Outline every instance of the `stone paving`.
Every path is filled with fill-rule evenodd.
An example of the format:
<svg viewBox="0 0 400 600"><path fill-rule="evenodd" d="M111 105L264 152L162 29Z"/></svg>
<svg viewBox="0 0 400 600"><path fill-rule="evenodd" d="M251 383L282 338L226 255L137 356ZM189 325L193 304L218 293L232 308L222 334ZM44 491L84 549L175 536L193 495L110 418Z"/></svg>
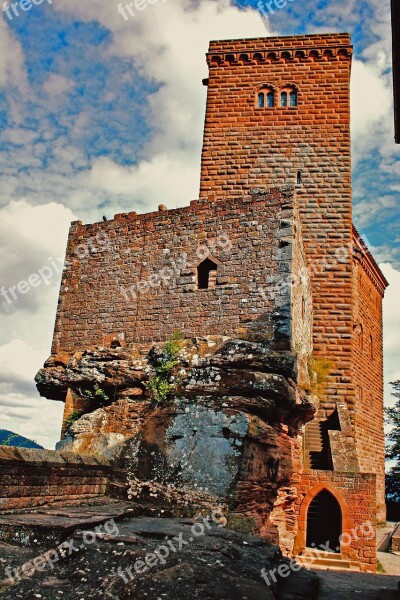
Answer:
<svg viewBox="0 0 400 600"><path fill-rule="evenodd" d="M172 536L189 528L193 521L184 519L133 518L133 505L111 500L107 502L94 501L90 504L52 506L38 509L33 513L3 516L4 523L0 527L7 530L17 517L23 521L42 521L42 529L52 533L68 519L73 530L82 525L82 521L89 525L115 517L119 528L117 539L109 535L100 537L94 547L85 548L85 552L69 558L66 563L60 562L51 573L41 577L39 573L35 576L10 589L5 581L0 582L0 596L7 600L30 599L35 591L43 598L57 598L56 592L71 595L78 590L86 600L103 597L107 586L112 593L119 579L111 576L116 555L123 564L125 555L141 555L146 551L148 543L158 543L168 535ZM146 584L152 584L159 579L164 597L173 598L171 585L177 583L168 579L170 570L174 571L182 561L188 568L186 579L180 573L178 580L186 580L182 595L198 587L198 580L207 574L197 571L205 560L211 569L207 576L211 580L212 569L224 564L232 579L213 590L201 590L202 594L195 597L237 600L247 597L253 600L275 598L273 591L254 575L260 568L274 562L276 549L261 540L256 540L225 530L221 530L204 540L184 549L178 563L151 575ZM281 598L315 598L313 586L314 573L320 580L319 600L346 600L356 598L363 600L399 600L398 584L400 580L400 557L390 553L379 552L378 556L387 573L378 575L365 573L315 570L293 579L290 590L286 589ZM0 571L3 577L6 565L17 568L26 561L30 561L43 551L43 541L37 537L34 544L24 547L12 545L0 541ZM131 597L129 593L139 593L136 597L150 599L147 591L132 588L126 597L122 591L121 599ZM378 545L393 526L378 529ZM81 539L76 531L70 539L74 541L77 548L81 548ZM93 572L93 581L79 578ZM239 562L242 569L240 580L236 581ZM53 536L49 537L49 547L53 546ZM229 569L229 559L234 561ZM191 568L195 570L189 578Z"/></svg>
<svg viewBox="0 0 400 600"><path fill-rule="evenodd" d="M319 600L345 600L353 598L358 598L361 600L380 600L394 598L400 598L400 596L393 593L397 591L400 578L400 556L387 552L377 552L377 557L387 574L374 574L327 571L321 570L315 571L319 576L321 580ZM378 528L377 533L377 545L379 546L387 534L391 533L395 523L387 523L386 527ZM391 590L392 594L382 592L384 589Z"/></svg>
<svg viewBox="0 0 400 600"><path fill-rule="evenodd" d="M321 578L320 592L317 600L347 600L352 598L362 600L381 600L381 590L385 588L394 592L397 591L398 581L400 580L400 576L377 575L364 573L324 571L319 570L315 573ZM394 594L390 596L394 600L398 597Z"/></svg>

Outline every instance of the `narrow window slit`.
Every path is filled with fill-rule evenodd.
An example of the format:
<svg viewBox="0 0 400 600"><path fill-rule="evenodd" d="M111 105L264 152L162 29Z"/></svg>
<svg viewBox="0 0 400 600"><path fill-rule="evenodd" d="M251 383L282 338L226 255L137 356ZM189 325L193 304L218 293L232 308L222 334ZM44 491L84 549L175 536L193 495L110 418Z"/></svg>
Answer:
<svg viewBox="0 0 400 600"><path fill-rule="evenodd" d="M197 270L197 279L198 289L208 289L216 287L217 269L217 264L208 258L198 265Z"/></svg>

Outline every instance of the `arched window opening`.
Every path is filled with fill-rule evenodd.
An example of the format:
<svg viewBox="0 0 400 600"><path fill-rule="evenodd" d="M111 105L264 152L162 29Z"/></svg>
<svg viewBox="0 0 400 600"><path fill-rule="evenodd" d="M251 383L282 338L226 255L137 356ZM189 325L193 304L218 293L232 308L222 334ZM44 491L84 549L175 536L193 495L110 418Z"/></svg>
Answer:
<svg viewBox="0 0 400 600"><path fill-rule="evenodd" d="M306 302L304 296L302 299L302 320L304 323L306 312Z"/></svg>
<svg viewBox="0 0 400 600"><path fill-rule="evenodd" d="M324 489L313 499L308 509L307 516L307 527L306 546L309 547L320 549L334 553L340 553L340 538L342 534L342 512L339 503L336 499L328 490Z"/></svg>
<svg viewBox="0 0 400 600"><path fill-rule="evenodd" d="M369 351L370 359L373 360L374 358L374 352L373 339L372 335L370 335L369 340Z"/></svg>
<svg viewBox="0 0 400 600"><path fill-rule="evenodd" d="M259 108L270 108L274 107L275 103L275 98L273 89L270 86L264 85L261 90L257 93L256 102L256 106Z"/></svg>
<svg viewBox="0 0 400 600"><path fill-rule="evenodd" d="M217 264L207 258L203 262L198 265L197 270L197 281L198 289L208 289L216 287Z"/></svg>
<svg viewBox="0 0 400 600"><path fill-rule="evenodd" d="M359 335L359 346L361 351L363 351L364 347L364 333L362 324L360 324Z"/></svg>
<svg viewBox="0 0 400 600"><path fill-rule="evenodd" d="M274 107L274 93L271 91L267 93L267 107L270 108Z"/></svg>
<svg viewBox="0 0 400 600"><path fill-rule="evenodd" d="M298 170L300 171L297 171L297 177L296 181L298 186L302 185L302 171Z"/></svg>
<svg viewBox="0 0 400 600"><path fill-rule="evenodd" d="M298 103L298 92L294 85L287 85L281 88L280 99L280 107L288 107L290 108L297 107Z"/></svg>

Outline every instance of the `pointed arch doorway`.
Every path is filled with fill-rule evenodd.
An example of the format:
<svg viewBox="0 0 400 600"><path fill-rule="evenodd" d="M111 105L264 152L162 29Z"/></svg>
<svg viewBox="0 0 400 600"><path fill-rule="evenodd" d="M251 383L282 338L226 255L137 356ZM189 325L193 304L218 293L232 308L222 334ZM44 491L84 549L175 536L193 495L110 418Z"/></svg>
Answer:
<svg viewBox="0 0 400 600"><path fill-rule="evenodd" d="M315 496L308 507L307 516L306 541L306 546L310 548L318 548L325 551L340 553L340 537L342 534L342 513L340 505L336 498L327 490L323 489Z"/></svg>

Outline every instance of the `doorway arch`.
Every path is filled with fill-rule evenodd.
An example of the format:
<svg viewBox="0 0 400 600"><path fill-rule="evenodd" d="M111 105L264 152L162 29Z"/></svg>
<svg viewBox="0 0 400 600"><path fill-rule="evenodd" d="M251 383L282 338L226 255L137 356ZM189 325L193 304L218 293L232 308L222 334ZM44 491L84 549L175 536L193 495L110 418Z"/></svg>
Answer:
<svg viewBox="0 0 400 600"><path fill-rule="evenodd" d="M307 515L306 546L330 552L340 553L340 540L342 533L342 513L340 505L336 498L326 489L323 489L315 496L308 507Z"/></svg>
<svg viewBox="0 0 400 600"><path fill-rule="evenodd" d="M354 521L350 516L349 509L340 491L328 481L324 481L312 486L305 495L299 509L298 518L298 529L294 549L295 554L299 555L303 552L306 546L307 534L307 518L309 506L315 497L323 490L327 490L336 500L340 506L342 518L342 534L346 540L347 535L351 535L352 527L354 527ZM341 549L341 553L347 556L349 548L345 544Z"/></svg>

